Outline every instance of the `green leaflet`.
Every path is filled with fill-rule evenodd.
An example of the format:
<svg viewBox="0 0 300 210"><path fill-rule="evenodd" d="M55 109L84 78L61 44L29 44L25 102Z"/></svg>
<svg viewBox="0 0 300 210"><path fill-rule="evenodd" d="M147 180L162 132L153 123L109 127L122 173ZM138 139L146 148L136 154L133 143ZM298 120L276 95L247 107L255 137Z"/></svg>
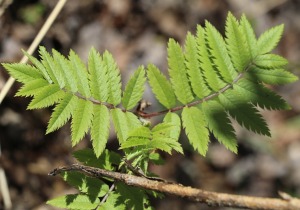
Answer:
<svg viewBox="0 0 300 210"><path fill-rule="evenodd" d="M77 97L71 94L66 94L66 96L58 103L54 109L50 119L48 123L48 125L46 133L47 134L54 131L58 129L66 123L70 118L73 113L74 110L78 101Z"/></svg>
<svg viewBox="0 0 300 210"><path fill-rule="evenodd" d="M226 45L222 36L221 35L214 26L212 26L207 20L206 23L206 36L210 48L209 48L213 58L212 58L219 72L222 77L227 83L231 83L237 75L237 73L235 69L234 68L226 48Z"/></svg>
<svg viewBox="0 0 300 210"><path fill-rule="evenodd" d="M147 127L142 127L144 126L140 127L139 127L131 131L128 135L128 137L126 141L122 143L121 148L122 149L139 146L146 145L148 145L150 140L152 137L150 129Z"/></svg>
<svg viewBox="0 0 300 210"><path fill-rule="evenodd" d="M208 149L209 139L209 133L206 127L207 125L203 112L199 109L195 107L185 107L182 112L182 116L183 126L188 137L189 141L195 150L197 150L201 155L205 156Z"/></svg>
<svg viewBox="0 0 300 210"><path fill-rule="evenodd" d="M130 132L126 141L121 144L122 149L135 147L140 146L139 149L140 150L144 149L148 150L152 150L159 149L166 152L171 153L172 149L173 149L181 153L183 153L181 145L178 143L178 139L172 137L172 132L174 127L176 130L176 126L171 123L161 123L157 125L151 130L147 127L139 127Z"/></svg>
<svg viewBox="0 0 300 210"><path fill-rule="evenodd" d="M242 79L244 80L241 80L233 86L234 90L238 92L238 93L244 101L245 102L250 102L254 104L254 105L258 105L262 108L268 109L270 110L274 109L277 110L286 109L290 109L290 106L279 96L275 93L266 88L260 84L258 84L246 79Z"/></svg>
<svg viewBox="0 0 300 210"><path fill-rule="evenodd" d="M263 54L265 55L260 55L256 57L254 61L253 61L255 65L261 68L269 69L280 68L281 68L285 66L288 64L288 61L284 58L278 55L272 54Z"/></svg>
<svg viewBox="0 0 300 210"><path fill-rule="evenodd" d="M168 45L168 55L169 73L172 86L174 90L176 96L181 103L186 104L193 100L193 96L189 83L187 72L187 70L184 63L184 58L181 47L180 47L178 43L176 43L174 39L170 39Z"/></svg>
<svg viewBox="0 0 300 210"><path fill-rule="evenodd" d="M251 58L255 58L256 57L258 53L257 46L257 42L255 34L253 29L251 25L245 15L243 14L240 21L240 26L242 33L245 37L245 44L247 49L249 49L249 53L251 56Z"/></svg>
<svg viewBox="0 0 300 210"><path fill-rule="evenodd" d="M108 82L107 80L108 88L108 98L107 102L112 104L116 106L116 105L120 104L121 100L121 82L120 71L117 66L111 54L107 51L105 51L103 55L103 62L106 69L106 71L108 75Z"/></svg>
<svg viewBox="0 0 300 210"><path fill-rule="evenodd" d="M5 63L7 64L2 64L4 68L8 71L10 75L16 79L17 81L25 84L30 82L36 79L42 79L43 77L41 73L34 67L27 64L15 63L11 64Z"/></svg>
<svg viewBox="0 0 300 210"><path fill-rule="evenodd" d="M84 64L77 54L72 50L71 50L69 54L69 58L71 66L70 67L74 70L72 70L74 73L73 77L77 83L78 85L78 89L79 93L87 98L88 98L91 96L90 87L89 89L88 73L86 68Z"/></svg>
<svg viewBox="0 0 300 210"><path fill-rule="evenodd" d="M190 82L194 93L200 98L202 98L206 96L211 92L205 83L205 81L202 72L200 61L200 56L198 53L197 42L195 37L189 32L188 32L185 43L185 51L186 49L185 56L185 62L187 69L187 74L188 72Z"/></svg>
<svg viewBox="0 0 300 210"><path fill-rule="evenodd" d="M97 200L99 198L97 197L102 197L107 193L109 189L108 185L99 179L88 177L81 173L73 171L69 171L71 172L64 172L62 175L63 179L71 185L76 188L82 193L83 193L87 194L92 202Z"/></svg>
<svg viewBox="0 0 300 210"><path fill-rule="evenodd" d="M118 138L120 144L125 141L128 137L128 132L133 129L138 127L142 125L135 115L129 112L124 112L120 109L118 108L114 108L116 109L111 109L111 113L114 126L115 130L117 134Z"/></svg>
<svg viewBox="0 0 300 210"><path fill-rule="evenodd" d="M108 76L107 69L102 59L100 53L96 52L95 48L92 48L89 53L88 62L88 68L90 75L89 73L90 86L93 97L94 98L102 102L106 102L108 99Z"/></svg>
<svg viewBox="0 0 300 210"><path fill-rule="evenodd" d="M89 101L86 101L81 99L77 99L76 106L74 111L72 114L72 121L71 125L72 137L72 146L75 146L83 137L87 132L90 127L92 122L93 112L93 103Z"/></svg>
<svg viewBox="0 0 300 210"><path fill-rule="evenodd" d="M246 36L243 32L236 18L229 12L227 18L225 31L226 29L226 40L228 52L236 70L240 72L244 71L246 67L249 63L251 59L251 54L250 54L247 46L245 45L246 41Z"/></svg>
<svg viewBox="0 0 300 210"><path fill-rule="evenodd" d="M178 140L177 138L173 138L174 134L173 136L172 132L174 128L176 132L177 127L174 123L170 122L172 123L162 122L164 123L157 124L152 130L152 139L150 143L149 142L149 146L155 149L156 148L169 153L170 154L173 149L178 152L183 154L183 151L181 146L178 142Z"/></svg>
<svg viewBox="0 0 300 210"><path fill-rule="evenodd" d="M47 201L47 204L60 208L66 208L72 210L79 210L77 209L84 210L88 210L95 209L98 205L100 202L100 200L91 201L88 195L78 194L69 194L59 197L55 198L51 200Z"/></svg>
<svg viewBox="0 0 300 210"><path fill-rule="evenodd" d="M204 102L202 105L203 112L205 116L206 120L208 124L208 127L220 143L221 143L228 149L235 153L237 153L237 145L235 133L230 121L222 106L216 101L212 100L213 101Z"/></svg>
<svg viewBox="0 0 300 210"><path fill-rule="evenodd" d="M224 107L226 111L228 111L231 116L242 126L249 130L253 131L253 132L268 136L271 136L270 132L265 121L258 111L253 105L242 100L239 99L242 98L238 96L235 92L231 91L228 91L223 94L219 94L219 99L221 103Z"/></svg>
<svg viewBox="0 0 300 210"><path fill-rule="evenodd" d="M64 97L65 93L65 92L60 89L58 85L54 84L48 84L48 85L43 87L40 91L37 92L32 100L28 106L28 109L37 109L41 108L48 107L56 103L62 98Z"/></svg>
<svg viewBox="0 0 300 210"><path fill-rule="evenodd" d="M35 79L24 84L20 90L16 93L16 96L26 96L24 97L34 96L38 94L45 86L49 85L49 84L45 79L39 78L37 79Z"/></svg>
<svg viewBox="0 0 300 210"><path fill-rule="evenodd" d="M76 75L75 69L73 68L72 67L70 61L68 60L62 55L54 49L52 49L52 51L53 59L56 64L56 66L55 66L58 70L56 71L60 72L61 75L60 76L63 80L66 85L66 88L72 92L73 93L77 92L78 90L76 76L74 79L74 75Z"/></svg>
<svg viewBox="0 0 300 210"><path fill-rule="evenodd" d="M39 48L39 52L42 60L42 64L45 66L47 71L51 78L54 83L59 85L61 89L65 87L65 81L62 72L58 66L57 65L56 61L54 61L53 57L46 51L45 47L40 46Z"/></svg>
<svg viewBox="0 0 300 210"><path fill-rule="evenodd" d="M171 131L166 135L168 135L172 138L175 139L179 139L180 134L181 130L181 122L180 118L176 113L168 112L165 116L163 120L163 122L167 123L171 123L173 126L174 124L174 126Z"/></svg>
<svg viewBox="0 0 300 210"><path fill-rule="evenodd" d="M144 66L140 66L135 72L133 76L131 77L126 86L123 94L122 103L123 107L127 110L131 109L135 106L137 105L137 104L142 98L144 91L144 85L146 80L145 75L145 71L143 67Z"/></svg>
<svg viewBox="0 0 300 210"><path fill-rule="evenodd" d="M152 64L149 64L147 70L147 74L148 80L153 92L160 103L164 106L169 109L176 105L176 98L170 83L166 78L157 68L157 67Z"/></svg>
<svg viewBox="0 0 300 210"><path fill-rule="evenodd" d="M263 33L259 38L257 42L257 49L259 53L259 54L263 55L262 54L268 53L274 49L278 43L283 33L284 25L282 24L278 26L276 26Z"/></svg>
<svg viewBox="0 0 300 210"><path fill-rule="evenodd" d="M198 25L197 28L197 41L198 51L200 56L201 68L203 72L203 75L208 86L214 91L218 91L226 85L220 78L213 66L213 64L211 60L209 51L207 47L207 43L205 35L205 29Z"/></svg>
<svg viewBox="0 0 300 210"><path fill-rule="evenodd" d="M48 73L46 69L43 64L34 57L30 55L25 51L23 49L22 53L23 52L35 66L42 74L43 76L50 84L53 83L53 82Z"/></svg>
<svg viewBox="0 0 300 210"><path fill-rule="evenodd" d="M254 79L254 81L260 81L264 83L274 85L285 84L294 82L298 80L298 77L291 73L283 69L265 69L257 68L258 67L251 69L250 73L249 71L250 77L250 79Z"/></svg>
<svg viewBox="0 0 300 210"><path fill-rule="evenodd" d="M99 157L105 149L107 141L109 137L109 130L110 124L109 111L106 106L101 105L99 106L94 105L93 108L93 112L94 114L91 127L91 138L93 146L93 150L94 150L96 156Z"/></svg>

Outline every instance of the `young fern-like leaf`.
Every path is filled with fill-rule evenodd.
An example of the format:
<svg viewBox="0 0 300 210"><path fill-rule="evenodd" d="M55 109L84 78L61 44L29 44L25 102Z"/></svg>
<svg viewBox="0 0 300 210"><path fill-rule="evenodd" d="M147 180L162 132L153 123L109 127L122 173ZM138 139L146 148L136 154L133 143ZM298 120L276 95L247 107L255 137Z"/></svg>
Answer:
<svg viewBox="0 0 300 210"><path fill-rule="evenodd" d="M281 25L277 26L274 27L265 32L258 38L257 43L257 49L259 53L259 54L263 54L268 53L274 49L277 45L281 37L283 32L284 26L282 23Z"/></svg>
<svg viewBox="0 0 300 210"><path fill-rule="evenodd" d="M127 110L132 109L133 107L137 105L137 104L142 98L144 91L144 84L146 80L145 75L145 71L143 67L141 65L136 71L132 77L131 77L126 86L123 94L122 103L123 107Z"/></svg>
<svg viewBox="0 0 300 210"><path fill-rule="evenodd" d="M110 120L109 115L109 111L106 106L102 105L98 106L94 105L93 108L93 112L94 114L92 122L91 129L90 134L91 132L91 138L94 152L97 158L101 155L104 150L109 136Z"/></svg>
<svg viewBox="0 0 300 210"><path fill-rule="evenodd" d="M31 109L55 106L47 130L47 134L63 126L71 117L72 145L76 145L90 129L93 147L96 157L101 157L108 138L110 115L121 147L132 148L132 154L124 152L133 158L139 148L143 151L140 159L134 158L135 164L141 163L147 157L150 150L160 149L169 153L174 150L182 153L182 148L178 142L181 126L181 121L191 144L200 154L205 155L208 147L209 139L208 130L212 132L218 140L233 152L237 151L236 137L229 116L247 129L265 135L270 135L267 125L259 113L257 106L266 109L289 109L288 104L279 96L264 85L267 84L284 84L296 81L298 78L284 69L287 65L287 60L280 56L270 53L278 43L283 31L283 25L271 28L257 39L253 29L244 14L239 21L229 12L226 22L225 37L211 24L206 20L205 27L197 26L197 33L194 37L191 33L187 34L183 50L174 39L170 39L168 46L168 61L170 81L152 64L148 65L147 72L148 81L157 100L168 109L152 113L142 110L135 112L129 112L141 99L144 91L145 73L143 68L139 67L127 84L122 96L120 72L111 54L107 51L101 56L93 47L89 54L87 68L77 54L71 50L67 59L56 51L52 49L52 54L48 53L44 47L40 47L40 61L24 52L33 65L19 64L3 64L10 74L24 84L16 95L23 96L33 96L32 101L27 108ZM163 123L159 124L152 129L148 127L144 128L141 122L143 118L149 118L166 113ZM137 132L135 137L131 136L131 132L137 128ZM177 101L182 102L182 106L176 106ZM147 164L143 163L143 169L147 169ZM125 109L119 108L122 104Z"/></svg>
<svg viewBox="0 0 300 210"><path fill-rule="evenodd" d="M148 80L153 92L160 103L164 106L169 109L176 105L176 98L171 85L164 75L160 72L158 68L152 64L149 64L147 70L147 74Z"/></svg>
<svg viewBox="0 0 300 210"><path fill-rule="evenodd" d="M195 107L185 107L182 112L182 116L183 126L184 127L189 140L194 149L198 151L201 155L205 156L208 149L209 137L209 133L206 127L207 125L204 115L201 110Z"/></svg>
<svg viewBox="0 0 300 210"><path fill-rule="evenodd" d="M182 50L178 43L173 39L170 39L168 45L168 56L169 70L169 74L171 79L171 83L174 90L176 96L181 103L186 104L193 100L193 96L189 83L186 66L185 67L184 56Z"/></svg>

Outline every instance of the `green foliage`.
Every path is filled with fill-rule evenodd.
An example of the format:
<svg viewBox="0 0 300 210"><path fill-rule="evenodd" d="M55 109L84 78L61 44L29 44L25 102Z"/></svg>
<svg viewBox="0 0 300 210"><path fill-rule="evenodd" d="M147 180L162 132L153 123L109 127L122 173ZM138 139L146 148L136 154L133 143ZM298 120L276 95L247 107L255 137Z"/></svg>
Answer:
<svg viewBox="0 0 300 210"><path fill-rule="evenodd" d="M232 120L249 130L262 135L271 136L270 131L258 108L273 110L290 109L289 105L266 85L286 84L296 81L297 77L285 69L288 63L286 59L270 52L276 47L283 33L283 25L276 26L265 32L257 39L253 29L245 15L239 20L229 13L226 22L224 38L212 24L206 21L204 26L198 26L195 36L188 32L182 48L173 38L168 41L168 73L166 77L154 64L148 64L146 71L143 66L138 67L122 91L120 71L111 54L105 51L102 55L93 48L89 52L87 67L72 49L66 58L54 49L50 55L43 46L39 48L40 60L24 52L33 64L3 64L6 70L23 85L16 95L18 96L33 97L27 109L37 109L51 106L53 110L48 124L47 133L55 131L71 120L71 140L74 147L89 131L93 148L75 152L74 157L83 164L113 171L118 169L126 173L135 173L139 171L146 177L154 175L148 171L149 161L158 164L162 162L159 150L170 154L174 151L184 153L178 140L183 127L192 147L205 157L212 136L232 152L237 153L237 142ZM148 196L158 196L140 189L130 188L118 183L113 190L108 190L113 183L111 179L97 180L78 173L67 172L61 176L78 190L78 194L63 196L52 200L47 203L58 207L73 209L129 209L149 209ZM157 100L167 109L157 112L149 113L141 106L137 106L142 99L146 80L147 80ZM124 157L105 149L110 130L110 121L113 125ZM144 123L149 118L165 114L163 121L154 126ZM176 106L178 102L183 105Z"/></svg>

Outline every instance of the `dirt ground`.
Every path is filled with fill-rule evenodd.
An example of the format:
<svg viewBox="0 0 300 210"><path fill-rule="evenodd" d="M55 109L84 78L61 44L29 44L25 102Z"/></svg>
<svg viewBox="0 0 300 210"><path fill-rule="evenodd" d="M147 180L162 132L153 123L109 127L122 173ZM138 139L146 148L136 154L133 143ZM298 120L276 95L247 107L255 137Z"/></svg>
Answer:
<svg viewBox="0 0 300 210"><path fill-rule="evenodd" d="M53 48L66 55L72 47L83 59L87 58L89 49L93 46L102 53L106 49L112 53L122 72L123 80L126 82L137 66L153 63L163 70L167 69L166 43L171 36L182 43L188 30L195 33L196 25L208 20L220 30L224 32L224 24L228 11L239 17L244 12L251 21L258 35L270 27L283 23L285 24L285 32L276 52L288 59L290 63L287 69L300 76L300 1L294 0L240 0L167 0L163 1L121 0L70 0L66 5L41 44L49 49ZM237 127L239 146L239 154L235 155L216 142L211 143L206 159L190 150L185 151L185 156L176 153L171 157L166 155L166 165L162 167L153 166L151 170L164 178L195 187L221 192L259 196L278 197L278 191L282 191L294 196L300 196L300 82L280 87L271 87L291 104L292 111L262 111L271 129L272 139L247 132L242 128ZM0 130L1 156L0 163L6 174L9 190L14 210L41 210L56 209L44 204L49 199L63 194L77 192L58 177L50 177L46 174L56 167L73 163L71 151L91 146L87 136L75 149L71 147L69 133L69 124L58 131L45 136L46 127L51 113L50 109L29 111L25 110L30 100L13 96L21 85L16 82L0 106ZM5 10L4 5L7 1L0 1L0 62L18 62L22 56L21 49L27 49L55 5L57 1L49 0L14 0ZM230 209L226 208L208 207L203 204L197 204L173 197L167 196L163 199L153 201L156 210L170 209L205 210ZM157 110L162 109L155 101L151 91L147 90L144 98L153 103L150 109ZM0 70L0 90L9 77L1 65ZM117 143L112 133L108 148L115 148ZM0 209L4 209L3 198L0 192ZM184 137L181 142L186 145Z"/></svg>

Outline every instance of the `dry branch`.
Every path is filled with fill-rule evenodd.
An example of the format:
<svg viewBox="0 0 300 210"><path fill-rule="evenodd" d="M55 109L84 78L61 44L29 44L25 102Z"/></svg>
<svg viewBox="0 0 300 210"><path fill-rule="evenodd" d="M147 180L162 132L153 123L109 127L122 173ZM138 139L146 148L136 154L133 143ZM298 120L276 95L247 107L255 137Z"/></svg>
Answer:
<svg viewBox="0 0 300 210"><path fill-rule="evenodd" d="M142 177L121 173L117 172L109 171L102 169L75 164L73 165L54 169L54 170L48 174L54 176L62 172L67 171L78 171L92 177L99 178L107 177L124 183L128 185L156 191L176 196L185 198L196 202L205 203L210 206L232 207L239 208L270 210L300 210L300 199L290 197L286 198L270 198L254 197L237 195L213 192L203 190L185 186L178 184L172 183L165 181L158 181L149 179Z"/></svg>

